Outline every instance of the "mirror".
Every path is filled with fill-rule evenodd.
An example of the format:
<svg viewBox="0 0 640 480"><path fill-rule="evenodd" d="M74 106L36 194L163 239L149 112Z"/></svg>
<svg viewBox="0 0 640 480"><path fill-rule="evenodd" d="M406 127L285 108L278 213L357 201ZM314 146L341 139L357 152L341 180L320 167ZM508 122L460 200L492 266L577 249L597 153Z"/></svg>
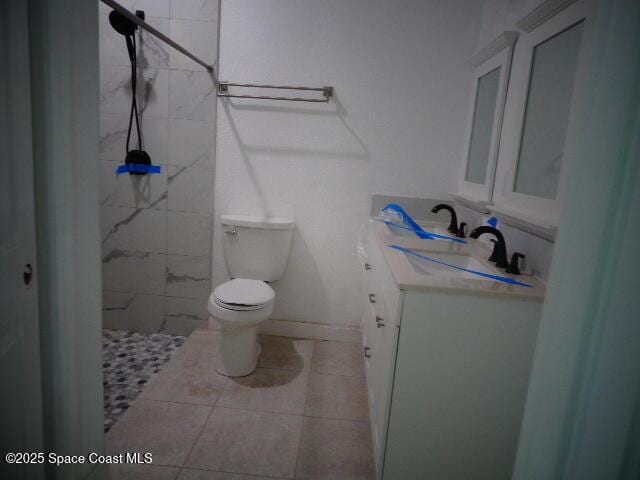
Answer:
<svg viewBox="0 0 640 480"><path fill-rule="evenodd" d="M572 101L573 92L583 27L583 21L570 27L539 44L534 48L525 113L516 172L514 190L519 193L549 199L556 198Z"/></svg>
<svg viewBox="0 0 640 480"><path fill-rule="evenodd" d="M517 32L505 31L475 53L471 59L474 66L471 88L465 140L465 151L463 152L459 180L458 196L477 204L479 208L491 201L493 193L499 142L512 58L513 47L518 36Z"/></svg>
<svg viewBox="0 0 640 480"><path fill-rule="evenodd" d="M490 151L496 105L500 76L500 66L479 78L477 82L476 97L474 109L465 180L472 183L485 184Z"/></svg>

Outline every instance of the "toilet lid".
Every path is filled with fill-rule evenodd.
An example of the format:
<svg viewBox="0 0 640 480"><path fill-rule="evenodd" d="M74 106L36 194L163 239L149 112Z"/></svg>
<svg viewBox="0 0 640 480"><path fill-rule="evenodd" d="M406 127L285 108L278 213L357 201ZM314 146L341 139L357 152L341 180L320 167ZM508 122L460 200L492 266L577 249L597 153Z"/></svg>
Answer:
<svg viewBox="0 0 640 480"><path fill-rule="evenodd" d="M213 293L215 298L218 302L231 307L252 307L264 305L274 300L275 293L269 285L262 281L257 280L237 278L226 282L216 287Z"/></svg>

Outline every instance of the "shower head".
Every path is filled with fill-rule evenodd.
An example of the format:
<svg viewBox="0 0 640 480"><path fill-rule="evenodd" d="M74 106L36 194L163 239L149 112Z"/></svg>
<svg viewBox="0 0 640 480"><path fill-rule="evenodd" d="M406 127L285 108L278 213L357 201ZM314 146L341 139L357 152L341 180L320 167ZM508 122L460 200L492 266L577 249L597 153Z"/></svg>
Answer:
<svg viewBox="0 0 640 480"><path fill-rule="evenodd" d="M109 13L109 20L112 27L119 33L125 36L132 36L137 28L136 24L131 21L118 12L114 10Z"/></svg>
<svg viewBox="0 0 640 480"><path fill-rule="evenodd" d="M128 54L131 62L134 63L136 60L134 37L135 30L137 29L137 25L133 22L118 12L114 10L109 13L109 20L112 27L119 33L125 36ZM141 17L144 18L144 12L140 11Z"/></svg>

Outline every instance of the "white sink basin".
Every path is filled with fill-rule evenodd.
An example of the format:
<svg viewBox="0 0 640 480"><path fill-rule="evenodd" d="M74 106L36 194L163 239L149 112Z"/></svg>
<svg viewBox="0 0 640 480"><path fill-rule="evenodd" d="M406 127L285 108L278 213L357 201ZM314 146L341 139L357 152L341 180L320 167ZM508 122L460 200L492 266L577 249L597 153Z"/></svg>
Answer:
<svg viewBox="0 0 640 480"><path fill-rule="evenodd" d="M418 238L416 233L412 230L405 228L395 226L390 224L386 224L389 232L393 235L400 237L411 237ZM446 236L453 237L453 235L444 227L439 225L427 224L422 224L421 227L428 233L433 233ZM450 240L444 239L435 239L438 240Z"/></svg>
<svg viewBox="0 0 640 480"><path fill-rule="evenodd" d="M451 237L455 236L452 233L447 230L447 228L439 226L435 226L425 225L427 226L423 226L424 230L430 233L434 233Z"/></svg>
<svg viewBox="0 0 640 480"><path fill-rule="evenodd" d="M481 279L486 278L479 275L454 268L449 265L493 275L500 274L471 256L462 254L442 253L412 249L415 253L436 261L428 260L406 252L404 253L415 272L422 275L443 275L455 277Z"/></svg>
<svg viewBox="0 0 640 480"><path fill-rule="evenodd" d="M395 236L402 237L417 237L416 233L412 230L395 226L387 223L386 225L389 232L390 233Z"/></svg>

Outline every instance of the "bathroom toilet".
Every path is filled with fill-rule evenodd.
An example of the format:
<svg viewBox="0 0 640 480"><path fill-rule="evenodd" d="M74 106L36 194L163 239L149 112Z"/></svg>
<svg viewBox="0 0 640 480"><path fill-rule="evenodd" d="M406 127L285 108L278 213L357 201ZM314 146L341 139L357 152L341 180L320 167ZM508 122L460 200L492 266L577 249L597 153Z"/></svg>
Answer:
<svg viewBox="0 0 640 480"><path fill-rule="evenodd" d="M270 217L266 218L240 215L221 215L223 253L228 273L232 279L217 286L209 298L208 307L209 313L220 325L221 332L219 350L215 368L221 374L232 377L249 375L255 370L260 352L260 346L257 341L257 329L259 324L270 317L274 309L275 293L268 283L279 280L284 273L289 256L294 221L290 219Z"/></svg>

